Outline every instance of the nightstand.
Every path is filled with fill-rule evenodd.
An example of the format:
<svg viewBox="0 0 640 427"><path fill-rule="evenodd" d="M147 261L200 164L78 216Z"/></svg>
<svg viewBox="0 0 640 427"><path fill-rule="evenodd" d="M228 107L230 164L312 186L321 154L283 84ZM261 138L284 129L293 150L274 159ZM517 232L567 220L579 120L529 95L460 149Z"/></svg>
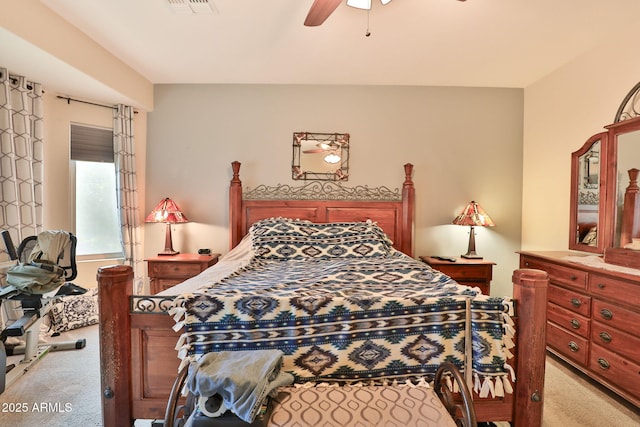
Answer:
<svg viewBox="0 0 640 427"><path fill-rule="evenodd" d="M203 255L195 254L179 254L170 256L158 256L144 260L148 262L148 275L150 279L150 290L151 294L155 294L196 275L213 265L217 263L220 254Z"/></svg>
<svg viewBox="0 0 640 427"><path fill-rule="evenodd" d="M481 259L469 259L460 257L456 257L454 262L426 256L419 256L420 260L426 263L435 269L440 271L453 279L457 282L464 285L481 288L483 294L490 295L490 282L492 278L492 270L495 263Z"/></svg>

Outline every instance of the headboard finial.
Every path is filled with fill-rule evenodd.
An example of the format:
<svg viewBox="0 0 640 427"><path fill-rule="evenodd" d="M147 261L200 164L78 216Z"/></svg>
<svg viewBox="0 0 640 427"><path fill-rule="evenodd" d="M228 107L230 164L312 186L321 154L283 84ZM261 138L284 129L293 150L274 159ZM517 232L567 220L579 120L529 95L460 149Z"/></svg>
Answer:
<svg viewBox="0 0 640 427"><path fill-rule="evenodd" d="M233 173L232 182L238 182L240 181L239 176L239 172L241 164L239 161L233 161L231 164Z"/></svg>
<svg viewBox="0 0 640 427"><path fill-rule="evenodd" d="M410 163L406 163L404 166L405 174L405 178L404 185L410 184L414 183L412 181L412 177L413 169L414 165Z"/></svg>

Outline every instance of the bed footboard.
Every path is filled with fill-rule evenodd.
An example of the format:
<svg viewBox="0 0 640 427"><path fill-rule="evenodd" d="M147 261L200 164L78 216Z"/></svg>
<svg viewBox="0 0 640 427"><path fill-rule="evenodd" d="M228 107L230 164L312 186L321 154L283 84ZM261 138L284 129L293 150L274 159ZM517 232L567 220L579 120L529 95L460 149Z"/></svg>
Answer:
<svg viewBox="0 0 640 427"><path fill-rule="evenodd" d="M131 298L133 275L131 267L119 265L98 269L100 320L100 344L103 423L104 427L120 427L132 424L135 419L163 419L173 381L178 371L178 361L175 346L180 333L172 331L173 319L167 315L162 304L171 302L158 297L143 296ZM517 427L540 427L542 418L545 359L545 339L546 307L548 276L543 270L519 269L513 273L513 294L516 305L517 342L527 344L519 346L515 358L516 378L514 393L499 401L491 399L477 400L474 404L479 420L510 421ZM137 308L132 311L132 303Z"/></svg>
<svg viewBox="0 0 640 427"><path fill-rule="evenodd" d="M548 276L545 271L530 269L515 270L512 278L513 286L513 297L516 302L517 313L517 332L518 352L516 358L516 380L514 394L513 425L517 427L538 427L542 425L544 380L545 372L546 344L546 315Z"/></svg>

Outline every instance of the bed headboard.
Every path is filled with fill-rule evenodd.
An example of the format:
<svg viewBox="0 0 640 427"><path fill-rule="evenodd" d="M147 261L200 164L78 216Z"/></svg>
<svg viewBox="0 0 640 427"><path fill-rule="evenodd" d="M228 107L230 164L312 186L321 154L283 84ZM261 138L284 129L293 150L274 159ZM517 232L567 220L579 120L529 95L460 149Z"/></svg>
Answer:
<svg viewBox="0 0 640 427"><path fill-rule="evenodd" d="M272 217L282 217L308 220L320 223L350 221L364 221L369 219L377 223L393 241L395 248L413 257L413 238L415 199L415 191L412 179L413 164L404 164L405 177L401 192L389 190L384 187L373 189L365 187L346 189L352 198L321 197L327 193L320 190L325 186L335 186L345 190L340 186L327 181L322 184L315 182L306 185L315 186L302 197L295 187L289 194L297 194L293 197L286 197L287 191L272 191L272 187L260 186L253 191L253 195L243 194L242 183L239 177L240 161L232 162L233 177L230 183L229 199L231 248L235 247L246 234L253 223L259 220ZM314 190L317 190L318 198L313 198ZM255 197L256 190L260 195ZM292 187L285 186L289 191Z"/></svg>

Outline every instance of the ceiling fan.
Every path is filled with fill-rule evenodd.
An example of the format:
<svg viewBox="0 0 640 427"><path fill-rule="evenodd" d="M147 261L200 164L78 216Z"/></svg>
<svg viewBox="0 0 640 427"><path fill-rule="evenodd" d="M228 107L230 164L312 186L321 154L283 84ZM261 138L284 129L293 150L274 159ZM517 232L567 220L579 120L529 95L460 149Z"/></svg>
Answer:
<svg viewBox="0 0 640 427"><path fill-rule="evenodd" d="M329 151L334 151L340 148L341 146L339 143L332 141L328 142L320 142L315 145L319 148L303 150L303 153L308 154L321 153Z"/></svg>
<svg viewBox="0 0 640 427"><path fill-rule="evenodd" d="M341 2L343 0L315 0L309 11L304 23L305 26L319 26L331 15ZM347 5L353 7L361 9L371 10L371 0L347 0ZM380 0L383 5L387 4L392 0ZM465 0L457 0L460 1L467 1Z"/></svg>

